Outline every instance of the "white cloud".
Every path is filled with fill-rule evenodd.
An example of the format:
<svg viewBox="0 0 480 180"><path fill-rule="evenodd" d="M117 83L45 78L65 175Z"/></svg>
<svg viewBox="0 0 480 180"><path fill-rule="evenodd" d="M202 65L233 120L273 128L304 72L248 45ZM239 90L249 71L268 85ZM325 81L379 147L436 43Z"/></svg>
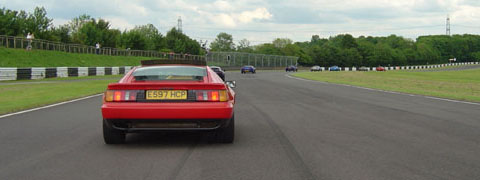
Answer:
<svg viewBox="0 0 480 180"><path fill-rule="evenodd" d="M269 13L267 9L265 8L258 8L252 11L245 11L236 16L236 18L239 22L244 23L249 23L253 21L254 20L266 20L271 19L273 15Z"/></svg>
<svg viewBox="0 0 480 180"><path fill-rule="evenodd" d="M0 4L8 9L32 11L35 6L44 6L47 10L49 17L54 19L54 25L66 23L72 18L85 13L95 18L103 18L111 22L112 27L122 29L129 29L139 25L151 23L164 33L176 25L178 16L182 17L184 30L189 36L199 39L212 41L219 32L226 32L233 35L235 41L245 38L249 39L252 43L270 41L277 37L291 38L295 41L305 41L310 39L313 34L317 34L323 37L327 37L342 33L350 33L356 36L363 35L383 36L393 34L411 38L415 38L420 35L441 34L445 33L445 17L450 14L453 33L478 33L478 28L474 28L480 21L480 1L476 0L300 0L194 0L114 0L108 1L86 0L70 0L66 3L59 0L40 0L33 2L26 0L0 0Z"/></svg>
<svg viewBox="0 0 480 180"><path fill-rule="evenodd" d="M216 22L219 25L221 25L229 27L234 27L236 26L236 22L235 21L233 17L227 14L221 13L212 16L212 20Z"/></svg>
<svg viewBox="0 0 480 180"><path fill-rule="evenodd" d="M108 16L103 18L111 23L111 28L114 28L122 30L122 31L126 29L131 29L135 27L135 24L132 24L127 20L123 18L112 16L113 17Z"/></svg>
<svg viewBox="0 0 480 180"><path fill-rule="evenodd" d="M217 8L222 11L229 11L233 10L233 6L228 2L224 0L218 0L213 3L213 4L215 8Z"/></svg>

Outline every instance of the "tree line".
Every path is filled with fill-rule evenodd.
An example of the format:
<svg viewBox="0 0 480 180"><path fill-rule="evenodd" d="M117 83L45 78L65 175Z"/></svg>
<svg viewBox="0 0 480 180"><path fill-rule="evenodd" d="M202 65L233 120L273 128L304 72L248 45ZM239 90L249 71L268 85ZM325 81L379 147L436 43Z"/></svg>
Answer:
<svg viewBox="0 0 480 180"><path fill-rule="evenodd" d="M471 34L447 36L448 35L438 35L420 36L415 41L413 40L394 35L383 37L362 36L355 38L349 34L342 34L327 38L320 38L319 35L313 35L310 41L304 42L292 42L292 40L283 38L278 38L270 43L266 43L254 46L250 46L248 40L244 39L239 41L238 45L233 44L233 37L226 33L220 33L211 45L212 51L234 51L254 53L293 56L299 57L299 64L304 65L314 65L329 66L336 65L344 67L363 66L394 66L435 64L446 63L451 59L455 58L459 62L463 62L480 61L480 36Z"/></svg>
<svg viewBox="0 0 480 180"><path fill-rule="evenodd" d="M480 36L470 34L449 36L445 35L437 35L421 36L414 40L392 35L385 37L360 36L356 38L349 34L342 34L323 39L318 35L313 35L310 41L302 42L295 42L286 38L278 38L269 43L265 43L257 45L251 45L247 39L242 39L235 45L232 35L223 32L218 34L216 38L210 45L210 51L231 51L275 55L294 56L299 57L299 65L313 65L330 66L335 65L347 67L356 66L394 66L447 63L449 59L456 58L457 62L480 61ZM205 55L208 49L198 42L174 28L170 29L164 36L153 24L141 25L129 30L122 31L112 28L110 22L100 18L96 19L88 15L81 15L60 26L53 26L52 19L48 18L45 8L37 7L32 14L24 11L15 11L4 8L0 9L0 35L19 36L25 37L28 32L35 34L34 38L93 46L98 42L104 47L110 47L139 50L151 50L163 52L171 52L198 55Z"/></svg>
<svg viewBox="0 0 480 180"><path fill-rule="evenodd" d="M174 28L170 30L164 35L152 24L141 25L129 30L122 31L112 28L110 22L103 19L97 19L85 14L74 18L66 24L55 27L52 23L52 19L47 17L47 13L44 7L36 7L33 13L28 13L24 11L17 11L4 8L0 9L0 35L25 37L29 33L33 33L35 38L66 43L72 43L93 46L97 43L100 43L102 47L110 47L137 50L151 50L163 52L171 52L196 55L206 54L199 42L191 38Z"/></svg>

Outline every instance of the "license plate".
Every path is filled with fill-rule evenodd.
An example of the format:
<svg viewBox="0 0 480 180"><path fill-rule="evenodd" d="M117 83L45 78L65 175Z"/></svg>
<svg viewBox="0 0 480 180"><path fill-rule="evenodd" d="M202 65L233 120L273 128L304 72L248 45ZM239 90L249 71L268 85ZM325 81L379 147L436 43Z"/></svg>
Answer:
<svg viewBox="0 0 480 180"><path fill-rule="evenodd" d="M183 100L187 99L187 91L185 90L147 90L146 93L146 99L149 100Z"/></svg>

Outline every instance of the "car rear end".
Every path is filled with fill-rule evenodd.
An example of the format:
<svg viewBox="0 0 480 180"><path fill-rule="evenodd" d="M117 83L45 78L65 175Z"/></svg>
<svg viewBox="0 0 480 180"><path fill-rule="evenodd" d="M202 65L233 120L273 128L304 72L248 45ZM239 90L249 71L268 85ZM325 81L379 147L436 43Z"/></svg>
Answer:
<svg viewBox="0 0 480 180"><path fill-rule="evenodd" d="M187 65L163 65L157 66L138 67L129 72L120 82L116 83L110 84L104 95L104 102L102 106L102 113L106 130L122 134L134 132L159 131L215 131L229 126L233 118L234 98L235 94L221 79L205 66ZM109 144L114 144L116 141L107 142ZM104 128L104 138L105 136L105 126ZM121 142L120 138L116 138Z"/></svg>
<svg viewBox="0 0 480 180"><path fill-rule="evenodd" d="M209 67L224 81L225 81L225 73L221 68L216 66L211 66L213 67Z"/></svg>
<svg viewBox="0 0 480 180"><path fill-rule="evenodd" d="M256 69L252 66L245 66L241 68L241 72L242 74L246 73L250 73L248 72L252 73L256 73Z"/></svg>

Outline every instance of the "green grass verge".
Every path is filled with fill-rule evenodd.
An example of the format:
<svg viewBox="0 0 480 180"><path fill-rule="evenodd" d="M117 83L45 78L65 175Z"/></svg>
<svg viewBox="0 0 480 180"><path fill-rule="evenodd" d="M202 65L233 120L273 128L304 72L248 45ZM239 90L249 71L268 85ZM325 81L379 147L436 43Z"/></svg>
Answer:
<svg viewBox="0 0 480 180"><path fill-rule="evenodd" d="M62 81L62 79L56 79L59 81L49 80L41 80L36 82L44 81L46 83L37 83L0 85L0 110L0 114L4 114L23 110L60 102L100 93L105 91L108 84L119 80L121 76L103 76L103 78L114 77L119 77L112 79L97 79L81 81ZM69 78L72 79L84 79L83 78Z"/></svg>
<svg viewBox="0 0 480 180"><path fill-rule="evenodd" d="M153 58L145 57L121 56L112 56L89 54L68 53L64 52L53 51L37 50L27 51L23 49L18 49L0 48L0 67L102 67L125 66L135 66L140 65L140 60L147 60Z"/></svg>
<svg viewBox="0 0 480 180"><path fill-rule="evenodd" d="M473 70L453 71L425 72L397 71L377 72L304 72L292 74L293 76L308 79L326 82L351 85L378 89L415 94L439 97L451 99L480 102L480 69L471 69Z"/></svg>

